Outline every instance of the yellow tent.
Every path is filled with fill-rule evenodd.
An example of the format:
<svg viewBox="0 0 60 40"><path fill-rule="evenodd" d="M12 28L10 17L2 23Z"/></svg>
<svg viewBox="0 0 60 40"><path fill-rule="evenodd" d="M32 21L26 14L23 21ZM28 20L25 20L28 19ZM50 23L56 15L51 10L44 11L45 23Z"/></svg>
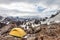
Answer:
<svg viewBox="0 0 60 40"><path fill-rule="evenodd" d="M23 29L19 28L14 28L10 31L9 35L20 37L22 37L26 35L27 34Z"/></svg>

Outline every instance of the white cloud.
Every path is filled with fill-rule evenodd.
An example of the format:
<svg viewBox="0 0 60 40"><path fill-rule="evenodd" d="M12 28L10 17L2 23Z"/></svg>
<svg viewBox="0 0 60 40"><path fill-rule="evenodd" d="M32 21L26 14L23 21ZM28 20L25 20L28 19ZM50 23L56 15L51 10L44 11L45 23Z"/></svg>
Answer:
<svg viewBox="0 0 60 40"><path fill-rule="evenodd" d="M22 17L20 16L39 16L41 14L34 14L26 13L20 14L22 13L17 14L17 13L14 15L14 12L13 14L9 14L9 16L18 16Z"/></svg>
<svg viewBox="0 0 60 40"><path fill-rule="evenodd" d="M52 14L51 11L53 11L59 9L59 7L60 7L59 4L60 1L59 2L58 1L56 2L56 0L54 0L54 2L52 2L52 0L41 0L35 3L32 2L32 0L30 0L31 1L30 3L28 3L29 0L23 1L21 2L19 1L19 2L12 2L8 4L5 4L3 3L3 4L0 4L0 8L4 8L8 10L17 10L21 12L19 13L13 11L12 13L9 13L10 14L10 17L12 15L12 16L20 16L21 15L21 16L28 16L29 15L29 16L38 15L42 16L42 15L45 16L49 14L49 15ZM38 6L43 8L47 8L42 13L41 12L38 12L37 8ZM14 13L16 14L14 15ZM16 0L17 1L17 0ZM36 1L36 0L35 0ZM27 1L27 2L26 2ZM31 2L32 2L32 3ZM28 13L27 13L28 12Z"/></svg>
<svg viewBox="0 0 60 40"><path fill-rule="evenodd" d="M0 8L1 7L8 9L15 9L20 11L24 11L33 12L37 11L35 10L35 6L32 4L30 4L22 2L21 3L17 3L5 4L0 4Z"/></svg>

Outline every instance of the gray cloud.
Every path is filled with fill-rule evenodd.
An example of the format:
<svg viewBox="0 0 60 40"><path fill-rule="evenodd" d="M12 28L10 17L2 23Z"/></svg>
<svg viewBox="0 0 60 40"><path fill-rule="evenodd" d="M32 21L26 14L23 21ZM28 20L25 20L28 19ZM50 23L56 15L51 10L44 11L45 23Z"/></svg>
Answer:
<svg viewBox="0 0 60 40"><path fill-rule="evenodd" d="M60 0L46 0L45 3L49 5L55 4L56 5L60 5Z"/></svg>
<svg viewBox="0 0 60 40"><path fill-rule="evenodd" d="M0 0L0 3L6 3L7 4L15 2L22 2L33 3L41 3L39 2L46 4L46 5L50 5L55 4L56 5L60 5L60 0Z"/></svg>
<svg viewBox="0 0 60 40"><path fill-rule="evenodd" d="M60 0L0 0L0 3L6 3L17 2L23 2L34 3L42 2L48 4L60 4Z"/></svg>
<svg viewBox="0 0 60 40"><path fill-rule="evenodd" d="M23 2L32 3L36 3L41 1L39 0L0 0L0 3L7 3L18 2Z"/></svg>

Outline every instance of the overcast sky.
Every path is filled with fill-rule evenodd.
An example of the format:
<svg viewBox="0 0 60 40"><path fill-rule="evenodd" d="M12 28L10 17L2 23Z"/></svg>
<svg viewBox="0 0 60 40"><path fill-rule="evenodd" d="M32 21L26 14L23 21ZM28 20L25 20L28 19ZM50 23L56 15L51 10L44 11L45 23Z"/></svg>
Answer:
<svg viewBox="0 0 60 40"><path fill-rule="evenodd" d="M52 14L56 13L56 11L60 9L60 0L0 0L0 15L9 16L50 16Z"/></svg>

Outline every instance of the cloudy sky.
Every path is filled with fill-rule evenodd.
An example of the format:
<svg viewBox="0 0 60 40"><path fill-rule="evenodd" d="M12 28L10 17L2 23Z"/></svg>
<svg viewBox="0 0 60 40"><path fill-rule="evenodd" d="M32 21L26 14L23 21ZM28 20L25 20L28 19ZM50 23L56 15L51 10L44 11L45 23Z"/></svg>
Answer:
<svg viewBox="0 0 60 40"><path fill-rule="evenodd" d="M43 17L47 16L51 16L49 15L56 13L56 11L60 9L60 0L0 0L0 15L9 16L45 16Z"/></svg>

